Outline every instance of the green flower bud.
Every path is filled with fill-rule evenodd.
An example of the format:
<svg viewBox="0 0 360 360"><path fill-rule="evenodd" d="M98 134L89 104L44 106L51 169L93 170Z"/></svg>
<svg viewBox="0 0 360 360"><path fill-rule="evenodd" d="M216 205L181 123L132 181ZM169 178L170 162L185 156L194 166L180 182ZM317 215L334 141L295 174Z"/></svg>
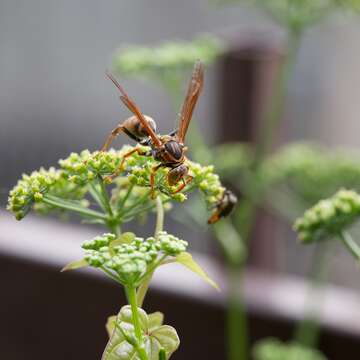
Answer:
<svg viewBox="0 0 360 360"><path fill-rule="evenodd" d="M308 243L325 239L335 236L353 223L357 219L360 214L360 195L353 191L345 190L343 189L336 193L333 197L321 201L313 207L308 210L304 213L303 217L297 220L294 225L294 229L298 234L299 240L304 243Z"/></svg>

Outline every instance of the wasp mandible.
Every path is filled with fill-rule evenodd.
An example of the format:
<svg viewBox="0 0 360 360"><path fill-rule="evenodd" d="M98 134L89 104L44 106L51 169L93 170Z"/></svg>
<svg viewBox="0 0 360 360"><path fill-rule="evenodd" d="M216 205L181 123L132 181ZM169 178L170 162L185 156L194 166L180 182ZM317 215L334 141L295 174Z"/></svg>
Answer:
<svg viewBox="0 0 360 360"><path fill-rule="evenodd" d="M155 174L162 166L170 169L167 175L167 181L170 186L173 186L180 182L183 182L173 193L179 192L188 184L193 180L192 176L188 174L189 169L185 162L186 158L185 153L188 149L184 144L185 137L197 102L203 87L204 81L204 65L198 60L194 66L192 75L181 111L179 119L178 129L167 135L156 135L156 121L142 113L136 104L127 94L111 73L106 73L108 77L120 91L120 99L123 103L134 115L117 126L110 134L101 150L103 151L107 150L111 143L117 135L123 132L131 138L140 144L150 146L151 151L147 152L143 152L140 148L136 148L125 154L119 167L115 173L109 176L111 179L117 176L123 169L125 159L137 151L140 155L151 156L160 163L152 168L150 176L151 196L155 197Z"/></svg>

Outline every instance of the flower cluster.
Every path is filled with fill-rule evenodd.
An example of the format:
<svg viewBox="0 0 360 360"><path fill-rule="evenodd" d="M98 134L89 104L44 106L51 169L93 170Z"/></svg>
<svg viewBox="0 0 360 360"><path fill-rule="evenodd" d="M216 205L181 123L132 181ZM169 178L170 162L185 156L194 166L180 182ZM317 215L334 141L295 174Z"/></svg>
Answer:
<svg viewBox="0 0 360 360"><path fill-rule="evenodd" d="M113 174L120 166L124 154L133 148L129 146L125 146L119 151L111 150L107 152L102 152L96 151L92 153L88 150L85 150L80 153L71 153L68 158L59 160L59 164L63 170L69 181L80 185L84 185L98 178L102 178ZM130 162L139 161L139 157L137 153L135 153L128 159L124 165Z"/></svg>
<svg viewBox="0 0 360 360"><path fill-rule="evenodd" d="M68 157L59 161L61 169L40 170L24 176L10 193L8 209L14 212L17 219L22 219L32 207L39 212L45 213L57 209L74 211L87 219L91 218L95 221L106 222L109 215L97 210L107 211L104 206L104 199L109 202L112 212L111 217L120 223L127 222L154 209L156 205L150 195L150 177L153 167L159 163L151 156L140 155L150 148L137 145L136 147L124 146L119 151L113 150L106 152L91 152L87 150L77 153L73 153ZM176 192L180 183L173 186L169 185L167 180L168 168L161 168L156 172L155 181L155 191L164 204L166 210L171 207L170 200L181 202L187 199L186 194L196 189L203 193L208 208L214 206L222 197L224 190L212 166L204 166L186 159L186 164L193 179L181 192ZM123 166L113 179L110 175L118 170L120 165ZM134 150L140 150L134 152L123 161L125 155ZM94 201L90 202L84 197L90 195ZM107 194L106 186L111 186L111 193ZM98 209L90 209L94 204Z"/></svg>
<svg viewBox="0 0 360 360"><path fill-rule="evenodd" d="M299 344L294 343L290 343L286 344L276 339L268 338L270 339L265 339L257 343L254 348L253 354L254 356L254 360L287 360L291 359L312 360L326 360L326 357L321 353L318 350L305 347Z"/></svg>
<svg viewBox="0 0 360 360"><path fill-rule="evenodd" d="M330 151L328 149L306 143L297 143L285 147L267 160L263 168L263 177L268 183L269 188L275 184L287 183L290 188L302 199L311 205L323 198L328 197L336 191L341 186L354 188L360 190L360 158L354 154L340 150Z"/></svg>
<svg viewBox="0 0 360 360"><path fill-rule="evenodd" d="M114 68L119 72L126 75L140 77L155 77L166 72L171 73L191 68L197 59L201 59L205 63L211 63L221 53L222 48L218 39L208 35L203 35L192 41L188 42L184 41L170 42L166 42L156 47L134 46L129 46L119 49L114 58Z"/></svg>
<svg viewBox="0 0 360 360"><path fill-rule="evenodd" d="M96 268L101 268L113 274L122 284L127 285L134 286L149 272L156 261L163 256L175 256L185 251L188 243L164 232L160 232L156 238L152 237L145 239L132 236L128 236L117 239L115 235L110 233L99 236L90 241L86 241L81 245L85 252L84 258L89 265Z"/></svg>
<svg viewBox="0 0 360 360"><path fill-rule="evenodd" d="M53 208L51 204L45 203L44 196L49 193L54 195L61 194L62 198L81 199L85 195L86 190L79 187L66 181L63 171L51 167L51 168L47 170L43 168L28 175L24 174L15 187L10 191L7 208L14 213L17 220L21 220L31 209L33 205L35 205L35 209L40 212L45 212Z"/></svg>
<svg viewBox="0 0 360 360"><path fill-rule="evenodd" d="M332 237L338 234L348 226L355 222L360 214L360 195L353 191L341 189L333 197L321 201L313 207L308 210L304 213L303 217L297 220L294 226L294 230L297 231L300 241L304 243L308 243Z"/></svg>
<svg viewBox="0 0 360 360"><path fill-rule="evenodd" d="M199 164L188 160L187 164L189 167L190 172L193 177L192 187L198 187L204 196L207 204L209 208L210 208L219 202L221 199L225 190L220 181L219 175L214 173L214 166L211 165L207 166L202 166Z"/></svg>

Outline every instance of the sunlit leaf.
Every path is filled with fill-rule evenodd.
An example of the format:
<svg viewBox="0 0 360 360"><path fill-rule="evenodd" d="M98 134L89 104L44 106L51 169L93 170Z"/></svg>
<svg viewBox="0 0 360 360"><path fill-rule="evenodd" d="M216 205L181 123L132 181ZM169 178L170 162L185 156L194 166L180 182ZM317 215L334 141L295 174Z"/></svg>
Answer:
<svg viewBox="0 0 360 360"><path fill-rule="evenodd" d="M220 290L219 286L216 283L216 282L211 279L207 274L193 258L191 254L187 252L184 252L176 256L176 258L177 262L181 264L198 275L205 281L215 288L215 289Z"/></svg>
<svg viewBox="0 0 360 360"><path fill-rule="evenodd" d="M114 331L116 322L117 315L111 315L113 316L108 317L106 325L106 329L108 333L110 339Z"/></svg>
<svg viewBox="0 0 360 360"><path fill-rule="evenodd" d="M164 320L164 316L163 313L159 312L155 312L148 315L149 321L149 330L150 332L156 328L162 325Z"/></svg>
<svg viewBox="0 0 360 360"><path fill-rule="evenodd" d="M74 270L89 266L88 262L84 259L80 259L82 260L78 260L71 262L61 269L61 272L72 270Z"/></svg>

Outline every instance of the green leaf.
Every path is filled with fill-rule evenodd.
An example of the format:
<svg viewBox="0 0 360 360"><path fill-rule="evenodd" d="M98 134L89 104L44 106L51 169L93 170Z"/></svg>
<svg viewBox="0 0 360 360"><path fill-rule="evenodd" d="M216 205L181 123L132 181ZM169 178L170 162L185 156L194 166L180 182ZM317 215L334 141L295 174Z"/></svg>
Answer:
<svg viewBox="0 0 360 360"><path fill-rule="evenodd" d="M146 353L147 353L149 360L159 360L159 356L165 356L161 359L168 360L173 352L178 348L180 342L175 329L166 325L162 325L163 315L158 312L148 315L140 308L138 308ZM140 360L136 350L136 344L134 332L134 328L132 322L132 316L131 307L127 305L122 308L117 316L110 316L107 323L107 331L112 330L112 333L103 355L102 360Z"/></svg>
<svg viewBox="0 0 360 360"><path fill-rule="evenodd" d="M119 245L125 244L129 244L134 240L136 236L134 233L130 232L125 232L119 237L110 243L110 248L112 248Z"/></svg>
<svg viewBox="0 0 360 360"><path fill-rule="evenodd" d="M71 262L61 269L61 272L72 270L74 270L89 266L88 262L84 259L80 259L82 260L78 260Z"/></svg>
<svg viewBox="0 0 360 360"><path fill-rule="evenodd" d="M219 291L220 289L216 282L211 279L207 274L194 259L193 259L191 254L187 252L183 252L176 256L176 261L195 273L201 277L201 278L212 286Z"/></svg>
<svg viewBox="0 0 360 360"><path fill-rule="evenodd" d="M114 331L116 324L117 315L113 315L109 317L108 317L106 325L106 329L108 333L110 339Z"/></svg>
<svg viewBox="0 0 360 360"><path fill-rule="evenodd" d="M159 353L162 349L165 350L167 360L171 355L178 347L180 343L176 330L172 327L167 325L162 325L156 329L151 332L150 337L151 342L154 347L155 343L157 348L158 346L159 348L157 352L152 354L151 360L158 360Z"/></svg>
<svg viewBox="0 0 360 360"><path fill-rule="evenodd" d="M155 312L153 313L148 315L149 321L149 330L150 332L156 328L162 325L164 320L164 315L160 312Z"/></svg>

